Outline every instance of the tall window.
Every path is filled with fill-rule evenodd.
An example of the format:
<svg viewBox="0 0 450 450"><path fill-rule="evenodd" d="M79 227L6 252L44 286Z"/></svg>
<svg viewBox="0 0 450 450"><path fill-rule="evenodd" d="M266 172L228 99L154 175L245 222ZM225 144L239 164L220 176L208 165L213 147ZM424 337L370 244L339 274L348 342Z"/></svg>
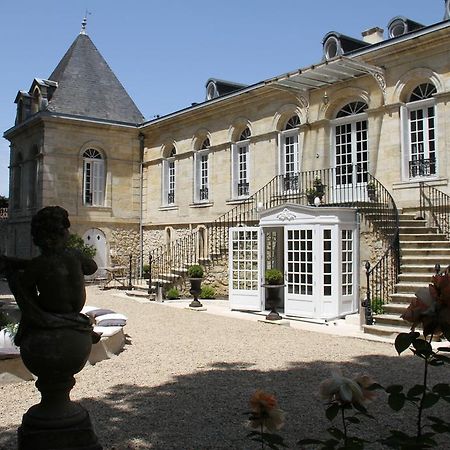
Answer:
<svg viewBox="0 0 450 450"><path fill-rule="evenodd" d="M13 173L13 194L12 205L14 209L20 209L22 205L22 179L23 163L23 159L21 153L19 153L16 158L15 164L12 169Z"/></svg>
<svg viewBox="0 0 450 450"><path fill-rule="evenodd" d="M83 154L83 166L84 170L83 179L83 197L85 205L94 206L104 206L105 176L105 162L100 153L94 149L88 149Z"/></svg>
<svg viewBox="0 0 450 450"><path fill-rule="evenodd" d="M251 133L247 126L241 134L237 143L233 145L232 150L232 194L233 198L238 198L247 197L249 194L249 140Z"/></svg>
<svg viewBox="0 0 450 450"><path fill-rule="evenodd" d="M38 147L34 146L31 152L31 158L28 164L28 171L29 169L28 179L27 206L28 208L32 208L36 206L37 202L37 193L38 191L37 186L39 177L38 176L38 156L39 152Z"/></svg>
<svg viewBox="0 0 450 450"><path fill-rule="evenodd" d="M417 86L412 92L408 100L407 108L408 112L408 140L407 144L408 152L409 177L412 178L423 176L434 176L436 173L436 141L435 118L435 108L433 96L436 92L436 87L430 83L424 83Z"/></svg>
<svg viewBox="0 0 450 450"><path fill-rule="evenodd" d="M338 113L336 117L334 130L335 146L334 150L335 156L336 180L336 185L346 185L355 183L367 182L368 159L368 124L365 112L368 105L364 102L357 101L345 105Z"/></svg>
<svg viewBox="0 0 450 450"><path fill-rule="evenodd" d="M176 149L173 146L167 157L163 162L163 204L167 205L171 205L175 204L176 173L175 162Z"/></svg>
<svg viewBox="0 0 450 450"><path fill-rule="evenodd" d="M299 132L298 128L300 125L300 120L297 115L293 115L287 122L280 136L280 165L281 173L284 177L284 190L289 191L298 189L299 155L298 157L299 149Z"/></svg>
<svg viewBox="0 0 450 450"><path fill-rule="evenodd" d="M203 142L200 149L194 154L195 174L194 180L195 184L194 193L194 202L206 202L210 199L209 184L209 152L210 142L207 137Z"/></svg>

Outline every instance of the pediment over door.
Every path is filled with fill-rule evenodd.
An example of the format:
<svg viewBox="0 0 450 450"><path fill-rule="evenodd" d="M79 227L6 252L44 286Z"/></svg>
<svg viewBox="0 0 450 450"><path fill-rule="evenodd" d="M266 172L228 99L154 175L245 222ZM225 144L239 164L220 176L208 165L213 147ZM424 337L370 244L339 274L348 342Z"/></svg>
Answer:
<svg viewBox="0 0 450 450"><path fill-rule="evenodd" d="M335 207L325 207L305 206L287 203L266 210L260 213L260 226L279 226L312 223L326 223L330 224L337 223L355 223L357 212L355 208Z"/></svg>

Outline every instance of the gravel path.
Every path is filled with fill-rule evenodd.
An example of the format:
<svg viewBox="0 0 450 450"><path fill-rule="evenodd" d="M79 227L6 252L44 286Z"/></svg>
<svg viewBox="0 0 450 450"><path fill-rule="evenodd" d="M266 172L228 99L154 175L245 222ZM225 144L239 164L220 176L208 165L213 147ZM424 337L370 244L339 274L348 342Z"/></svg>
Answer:
<svg viewBox="0 0 450 450"><path fill-rule="evenodd" d="M340 366L345 374L370 373L380 384L402 383L410 387L417 382L422 371L418 360L409 356L397 356L392 344L319 333L191 311L154 303L142 303L119 296L117 291L102 292L95 287L88 287L88 304L110 308L128 316L127 334L129 341L121 355L84 368L76 377L77 382L72 392L71 399L79 401L89 410L99 438L105 450L140 449L177 449L184 450L223 449L257 449L261 447L248 440L245 413L248 409L248 399L257 387L277 395L280 406L286 413L286 423L281 433L292 449L300 438L321 436L329 423L325 418L323 405L316 395L318 384L329 375L332 368ZM24 412L40 399L32 381L0 386L0 450L17 449L16 432ZM401 418L407 413L391 414L383 396L370 405L370 411L376 415L376 420L366 420L362 432L369 438L384 435L388 424L408 432ZM446 369L432 369L431 374L433 384L439 380L448 381ZM447 404L439 409L449 418Z"/></svg>

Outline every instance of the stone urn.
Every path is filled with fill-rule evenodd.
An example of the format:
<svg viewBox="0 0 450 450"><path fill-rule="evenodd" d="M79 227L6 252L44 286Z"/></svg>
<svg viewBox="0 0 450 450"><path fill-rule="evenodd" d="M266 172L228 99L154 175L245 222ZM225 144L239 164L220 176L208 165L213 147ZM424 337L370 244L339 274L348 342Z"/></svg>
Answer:
<svg viewBox="0 0 450 450"><path fill-rule="evenodd" d="M191 286L190 293L194 298L188 307L194 308L198 308L203 307L202 303L198 299L201 292L201 284L203 277L204 272L203 267L197 264L194 264L189 267L187 271L187 275L189 279Z"/></svg>
<svg viewBox="0 0 450 450"><path fill-rule="evenodd" d="M267 295L267 301L271 310L267 316L266 315L266 320L281 320L282 318L277 311L277 307L279 306L281 299L282 289L284 288L283 279L283 274L280 270L276 269L268 269L265 274L265 284L261 285L266 289Z"/></svg>
<svg viewBox="0 0 450 450"><path fill-rule="evenodd" d="M23 362L30 372L37 376L36 386L41 394L41 402L33 406L24 414L21 426L18 431L19 450L29 450L69 449L102 450L93 429L88 412L80 404L70 401L70 391L75 383L74 374L80 372L86 363L90 353L92 344L92 338L90 330L78 330L71 328L42 329L38 328L31 328L23 335L20 345L20 351Z"/></svg>

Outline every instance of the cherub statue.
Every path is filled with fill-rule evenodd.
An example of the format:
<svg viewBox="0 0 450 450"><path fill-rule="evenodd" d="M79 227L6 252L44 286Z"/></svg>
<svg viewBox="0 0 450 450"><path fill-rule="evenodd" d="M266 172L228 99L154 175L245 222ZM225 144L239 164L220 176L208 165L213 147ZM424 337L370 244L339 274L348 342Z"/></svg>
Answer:
<svg viewBox="0 0 450 450"><path fill-rule="evenodd" d="M84 275L93 274L97 269L96 262L75 249L67 248L70 223L67 211L59 206L51 206L41 209L31 220L31 233L34 244L40 248L41 254L30 260L0 256L0 272L5 272L11 290L22 312L22 318L15 341L20 346L23 335L27 333L27 328L66 328L85 329L90 326L86 316L79 314L86 300L84 281Z"/></svg>

